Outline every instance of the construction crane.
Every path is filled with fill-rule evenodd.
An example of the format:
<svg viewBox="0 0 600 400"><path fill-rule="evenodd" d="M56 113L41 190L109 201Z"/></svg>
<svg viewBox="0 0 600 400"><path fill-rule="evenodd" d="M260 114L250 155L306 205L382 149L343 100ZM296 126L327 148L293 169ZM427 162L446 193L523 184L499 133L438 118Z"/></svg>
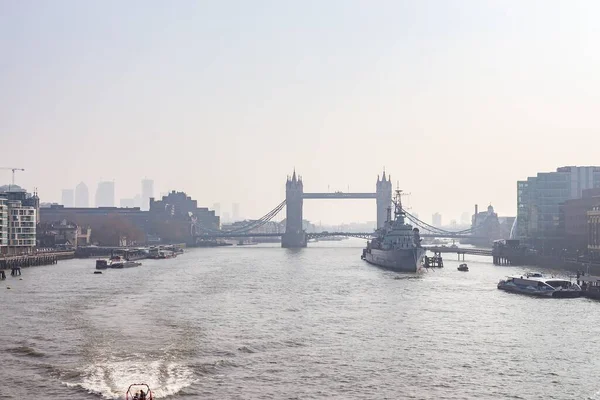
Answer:
<svg viewBox="0 0 600 400"><path fill-rule="evenodd" d="M5 170L11 170L12 172L12 185L15 185L15 172L18 171L26 171L22 168L4 167L0 167L0 169Z"/></svg>

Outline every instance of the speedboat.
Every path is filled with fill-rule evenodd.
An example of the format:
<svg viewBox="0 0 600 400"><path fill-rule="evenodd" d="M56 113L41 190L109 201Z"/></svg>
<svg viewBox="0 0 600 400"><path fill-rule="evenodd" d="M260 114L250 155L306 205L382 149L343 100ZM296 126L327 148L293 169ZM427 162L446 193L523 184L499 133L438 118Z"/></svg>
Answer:
<svg viewBox="0 0 600 400"><path fill-rule="evenodd" d="M464 264L460 264L458 268L457 267L458 271L462 271L466 272L469 271L467 264L463 263Z"/></svg>
<svg viewBox="0 0 600 400"><path fill-rule="evenodd" d="M533 272L522 275L518 275L510 276L503 280L500 280L497 286L501 290L541 297L570 298L580 297L582 293L581 287L577 284L570 281L570 280L552 277L545 277L542 273Z"/></svg>
<svg viewBox="0 0 600 400"><path fill-rule="evenodd" d="M125 400L153 400L153 395L151 390L148 385L144 383L138 384L131 384L127 390Z"/></svg>

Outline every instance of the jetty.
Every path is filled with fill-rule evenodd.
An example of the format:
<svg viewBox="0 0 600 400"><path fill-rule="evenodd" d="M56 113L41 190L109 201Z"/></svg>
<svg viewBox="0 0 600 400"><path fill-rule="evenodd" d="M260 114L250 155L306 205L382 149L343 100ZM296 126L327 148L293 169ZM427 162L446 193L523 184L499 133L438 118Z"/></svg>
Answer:
<svg viewBox="0 0 600 400"><path fill-rule="evenodd" d="M6 256L0 256L0 270L4 270L9 269L13 270L17 268L36 266L56 264L60 260L70 259L74 258L75 251L54 251L50 252L42 251L29 254Z"/></svg>

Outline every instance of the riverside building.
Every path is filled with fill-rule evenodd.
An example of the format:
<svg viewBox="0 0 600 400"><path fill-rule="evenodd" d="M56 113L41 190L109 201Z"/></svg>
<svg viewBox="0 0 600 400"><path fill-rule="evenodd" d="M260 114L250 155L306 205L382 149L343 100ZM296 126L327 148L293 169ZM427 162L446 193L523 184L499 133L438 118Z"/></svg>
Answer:
<svg viewBox="0 0 600 400"><path fill-rule="evenodd" d="M542 172L533 177L517 182L517 237L535 246L560 240L563 235L561 228L561 209L560 205L568 200L581 198L585 189L600 188L600 167L596 166L567 166L558 168L553 172Z"/></svg>

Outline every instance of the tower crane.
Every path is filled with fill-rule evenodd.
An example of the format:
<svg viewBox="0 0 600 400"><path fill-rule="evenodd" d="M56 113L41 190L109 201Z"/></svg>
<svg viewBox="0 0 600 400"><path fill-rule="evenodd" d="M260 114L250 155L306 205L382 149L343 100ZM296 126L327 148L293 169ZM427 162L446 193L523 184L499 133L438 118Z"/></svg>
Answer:
<svg viewBox="0 0 600 400"><path fill-rule="evenodd" d="M5 170L11 170L12 172L12 185L15 185L15 172L18 171L26 171L22 168L8 167L0 167L0 169Z"/></svg>

